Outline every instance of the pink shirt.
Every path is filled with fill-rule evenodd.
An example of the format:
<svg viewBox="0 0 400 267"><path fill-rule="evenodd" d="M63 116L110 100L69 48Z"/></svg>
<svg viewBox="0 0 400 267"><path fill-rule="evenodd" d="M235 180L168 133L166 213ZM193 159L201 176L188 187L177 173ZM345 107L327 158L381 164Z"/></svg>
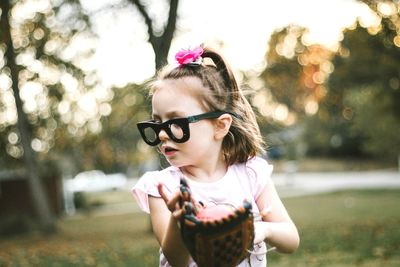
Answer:
<svg viewBox="0 0 400 267"><path fill-rule="evenodd" d="M238 207L242 205L244 200L251 202L253 215L256 221L261 220L256 202L268 181L271 177L273 167L260 157L255 157L242 164L236 164L229 166L225 175L220 179L214 182L207 183L199 182L186 178L194 199L202 202L206 205L228 205ZM145 173L139 180L132 190L134 196L140 208L147 213L150 213L148 200L148 196L160 197L156 186L162 181L167 191L174 192L180 187L180 179L183 175L180 169L172 166L160 171L154 171ZM255 253L259 253L263 255L252 254L250 258L251 265L249 265L247 259L237 266L243 267L247 266L266 266L266 253L261 253L266 251L266 245L263 243L254 246ZM166 267L170 266L161 250L160 253L160 266ZM192 260L189 266L192 267L197 266Z"/></svg>

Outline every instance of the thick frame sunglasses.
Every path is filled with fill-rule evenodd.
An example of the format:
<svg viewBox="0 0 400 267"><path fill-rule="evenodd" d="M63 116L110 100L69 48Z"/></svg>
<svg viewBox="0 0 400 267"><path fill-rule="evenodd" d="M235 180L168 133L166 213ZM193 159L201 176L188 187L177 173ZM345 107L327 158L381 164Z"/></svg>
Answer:
<svg viewBox="0 0 400 267"><path fill-rule="evenodd" d="M240 118L237 114L231 112L223 111L213 111L209 112L184 118L177 118L169 120L164 122L146 121L138 123L137 124L138 129L143 139L147 144L151 146L155 146L161 143L161 141L159 137L159 133L163 130L166 132L170 139L177 143L183 143L189 140L190 136L189 123L197 122L201 120L208 119L214 119L219 117L224 114L229 114L235 117Z"/></svg>

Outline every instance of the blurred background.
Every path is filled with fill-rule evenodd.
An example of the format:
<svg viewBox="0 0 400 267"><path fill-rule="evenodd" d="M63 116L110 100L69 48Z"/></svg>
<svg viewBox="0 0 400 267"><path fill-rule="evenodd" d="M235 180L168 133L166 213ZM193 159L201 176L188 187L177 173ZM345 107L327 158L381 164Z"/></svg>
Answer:
<svg viewBox="0 0 400 267"><path fill-rule="evenodd" d="M231 65L255 111L268 147L265 156L275 167L274 179L286 205L299 227L303 241L300 249L293 256L271 255L271 266L400 266L400 210L397 206L400 193L400 1L336 0L227 1L153 0L0 0L0 193L0 266L158 266L158 246L151 233L147 216L139 211L130 193L130 188L145 171L163 168L168 164L141 140L135 124L150 117L150 100L147 96L147 85L158 69L168 62L173 64L176 51L204 43L221 51Z"/></svg>

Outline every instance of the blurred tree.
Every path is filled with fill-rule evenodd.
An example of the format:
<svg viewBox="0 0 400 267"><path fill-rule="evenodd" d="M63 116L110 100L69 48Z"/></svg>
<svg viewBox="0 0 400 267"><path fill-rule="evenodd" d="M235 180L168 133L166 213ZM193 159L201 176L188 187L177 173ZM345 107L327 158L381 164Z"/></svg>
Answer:
<svg viewBox="0 0 400 267"><path fill-rule="evenodd" d="M296 114L299 121L307 129L304 136L308 146L308 152L312 154L339 155L375 155L395 159L400 150L399 139L400 118L399 61L400 33L399 3L384 1L362 1L369 5L375 16L375 25L361 20L351 29L346 30L340 47L336 53L315 45L307 45L306 39L307 30L296 26L289 26L274 34L271 39L267 56L267 67L261 76L277 101L283 103Z"/></svg>
<svg viewBox="0 0 400 267"><path fill-rule="evenodd" d="M148 119L150 104L146 89L148 83L140 84L142 85L130 84L122 88L112 88L111 112L108 116L101 119L101 131L95 134L86 134L80 141L73 143L65 143L66 146L73 146L68 149L74 151L75 157L80 159L80 165L78 169L94 169L99 168L107 172L125 171L133 175L138 175L141 171L142 166L137 166L140 162L144 166L151 163L154 158L154 150L149 148L142 142L136 127L136 122L146 119ZM174 0L166 1L161 4L169 5L169 9L165 22L163 20L165 16L156 15L152 15L151 6L138 0L126 0L117 5L110 5L96 11L97 13L106 10L117 11L125 8L129 5L134 5L143 18L148 34L148 41L154 50L156 71L167 63L167 57L176 28L177 15L177 11L179 0ZM133 164L135 168L134 174L130 170Z"/></svg>
<svg viewBox="0 0 400 267"><path fill-rule="evenodd" d="M309 115L313 115L318 111L319 103L323 100L327 90L324 84L325 81L333 69L332 63L330 61L333 55L333 52L319 45L305 45L304 38L308 31L304 28L295 25L291 25L272 34L269 44L269 49L266 55L267 66L260 76L266 86L257 96L254 102L264 117L271 117L275 125L276 129L267 135L267 141L271 146L270 154L277 152L281 157L283 153L287 158L294 159L300 154L304 153L303 145L300 143L301 129L301 122ZM271 95L270 101L263 101L259 104L262 95ZM264 134L267 133L261 123ZM277 123L282 126L276 127ZM267 124L270 128L271 122Z"/></svg>
<svg viewBox="0 0 400 267"><path fill-rule="evenodd" d="M39 179L39 161L50 158L52 154L64 154L65 144L75 137L81 137L90 130L97 131L99 127L94 127L103 115L99 107L109 100L101 97L97 98L90 98L89 96L100 95L96 77L92 70L88 68L84 69L85 60L90 56L94 37L90 30L88 18L82 10L78 0L58 1L43 1L39 3L35 1L12 1L6 0L1 2L0 69L1 100L0 105L0 123L1 147L6 153L2 154L0 164L5 168L25 166L29 180L33 201L42 226L44 231L55 229L53 216L49 210L49 206Z"/></svg>
<svg viewBox="0 0 400 267"><path fill-rule="evenodd" d="M80 158L85 169L101 169L107 172L121 172L129 173L132 166L150 159L154 156L153 150L143 143L136 126L136 122L148 119L149 112L145 107L149 105L144 92L145 85L139 85L131 84L121 88L115 88L113 100L111 104L112 111L110 115L102 119L102 130L99 134L93 135L87 135L83 141L76 145L80 147Z"/></svg>
<svg viewBox="0 0 400 267"><path fill-rule="evenodd" d="M266 86L271 92L277 101L284 104L293 112L300 116L307 113L311 114L316 112L316 107L326 94L326 89L323 84L325 80L332 70L330 59L334 53L318 45L306 46L302 40L303 36L307 33L307 29L292 25L274 33L271 37L269 44L270 48L266 56L267 65L266 69L262 72L261 77L264 81Z"/></svg>
<svg viewBox="0 0 400 267"><path fill-rule="evenodd" d="M17 123L22 146L25 165L27 172L28 180L33 203L41 225L42 230L48 232L53 232L55 229L55 224L53 216L50 210L49 204L40 181L39 173L39 169L36 162L36 159L31 146L31 135L27 118L23 110L22 103L19 93L19 69L16 63L16 58L13 47L13 41L11 35L11 29L9 21L9 16L11 8L10 2L8 1L2 1L0 6L2 14L1 15L1 30L2 36L1 40L5 47L4 57L5 65L8 69L12 82L12 90L15 102L18 120Z"/></svg>
<svg viewBox="0 0 400 267"><path fill-rule="evenodd" d="M395 161L400 153L400 100L400 19L399 11L400 4L386 1L366 1L375 14L378 23L367 25L361 20L353 29L346 29L339 53L333 59L335 70L329 78L328 82L329 92L320 114L329 112L332 116L327 121L332 125L342 125L347 134L339 134L340 139L353 144L354 148L368 154L381 157Z"/></svg>

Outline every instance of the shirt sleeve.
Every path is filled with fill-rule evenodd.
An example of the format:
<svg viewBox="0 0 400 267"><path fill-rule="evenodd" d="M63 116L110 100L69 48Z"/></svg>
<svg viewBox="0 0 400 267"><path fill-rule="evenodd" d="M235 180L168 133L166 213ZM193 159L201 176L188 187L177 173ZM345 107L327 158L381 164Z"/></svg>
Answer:
<svg viewBox="0 0 400 267"><path fill-rule="evenodd" d="M250 179L251 188L253 193L254 199L257 199L260 195L264 189L264 188L271 177L273 169L273 166L270 164L265 160L259 157L255 157L246 162L246 171Z"/></svg>
<svg viewBox="0 0 400 267"><path fill-rule="evenodd" d="M172 194L180 185L180 178L179 171L171 167L160 171L156 171L146 172L138 181L132 189L132 193L139 207L146 213L150 213L149 204L149 196L157 197L161 197L159 193L157 188L159 183L163 184L167 194Z"/></svg>
<svg viewBox="0 0 400 267"><path fill-rule="evenodd" d="M138 205L144 212L149 213L150 213L149 206L148 196L161 197L157 189L158 183L159 185L158 176L158 171L151 171L153 172L148 172L143 175L138 181L135 185L132 190L132 193Z"/></svg>

